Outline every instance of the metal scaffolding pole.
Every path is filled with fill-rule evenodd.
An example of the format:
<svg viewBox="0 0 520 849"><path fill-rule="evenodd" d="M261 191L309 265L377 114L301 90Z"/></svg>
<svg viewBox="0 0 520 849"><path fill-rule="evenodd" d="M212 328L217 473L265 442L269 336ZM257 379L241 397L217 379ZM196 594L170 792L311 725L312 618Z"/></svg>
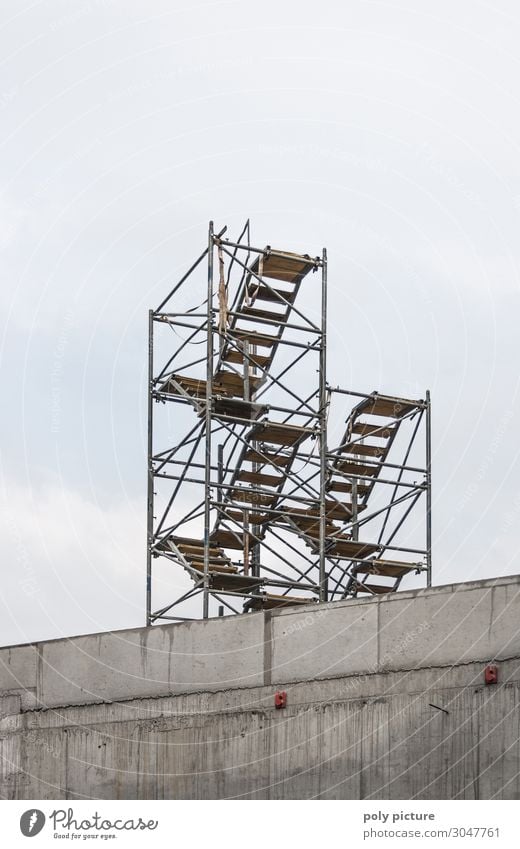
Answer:
<svg viewBox="0 0 520 849"><path fill-rule="evenodd" d="M208 270L207 303L206 394L205 419L205 473L204 536L204 578L203 601L203 618L207 619L209 615L209 587L210 537L211 479L211 445L212 405L213 355L213 274L214 240L213 223L212 220L209 224L208 237Z"/></svg>
<svg viewBox="0 0 520 849"><path fill-rule="evenodd" d="M429 588L432 584L432 508L431 481L431 402L430 391L427 389L426 396L426 494L426 538L427 560L427 585Z"/></svg>
<svg viewBox="0 0 520 849"><path fill-rule="evenodd" d="M320 601L325 603L328 599L326 565L326 493L327 471L327 391L326 370L327 310L327 253L324 247L322 254L321 328L321 341L319 363L319 419L320 433L319 437L320 459L320 524L319 547L319 573Z"/></svg>
<svg viewBox="0 0 520 849"><path fill-rule="evenodd" d="M153 455L153 334L153 310L149 310L148 323L148 393L147 416L147 447L148 451L147 466L147 544L146 601L146 624L151 626L151 606L152 600L151 596L152 586L152 550L154 535L154 478Z"/></svg>

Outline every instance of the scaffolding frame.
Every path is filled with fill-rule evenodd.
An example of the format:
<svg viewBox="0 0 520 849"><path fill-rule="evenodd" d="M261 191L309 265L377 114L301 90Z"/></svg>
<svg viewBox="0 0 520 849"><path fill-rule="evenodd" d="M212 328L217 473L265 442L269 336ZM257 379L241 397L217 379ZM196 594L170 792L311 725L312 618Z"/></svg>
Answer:
<svg viewBox="0 0 520 849"><path fill-rule="evenodd" d="M393 591L408 571L424 571L431 584L431 400L411 401L329 387L327 380L327 252L314 256L251 246L249 220L235 242L225 238L227 227L215 234L213 222L209 224L207 246L155 310L149 310L148 385L148 465L146 622L193 620L194 599L202 597L202 617L238 613L237 600L248 611L330 600L380 591L359 576L361 571L395 578ZM377 462L364 456L377 446L367 444L365 433L353 441L349 427L361 427L355 418L390 401L407 405L400 421L394 417L388 449L398 428L419 416L402 464L389 463L386 452ZM155 610L153 604L153 564L157 557L182 568L192 583ZM425 549L408 549L391 544L424 492L427 498ZM328 420L332 399L347 395L361 399L350 415L344 440L332 450L328 446ZM425 468L406 465L423 419L426 433ZM359 531L382 515L383 527L377 545L359 549ZM366 492L391 486L392 492L389 502L367 514ZM370 465L370 474L348 474L343 454L346 450ZM389 550L419 554L425 563L386 561L380 555ZM174 433L164 436L157 413L174 405ZM396 528L389 519L405 503L405 511ZM164 343L163 332L173 331L174 345ZM423 475L419 482L412 483L405 478L411 473ZM351 492L348 504L338 491ZM367 434L378 441L378 427ZM308 296L300 305L300 289ZM187 606L187 615L176 615ZM317 375L310 387L309 375ZM364 481L372 475L370 487Z"/></svg>

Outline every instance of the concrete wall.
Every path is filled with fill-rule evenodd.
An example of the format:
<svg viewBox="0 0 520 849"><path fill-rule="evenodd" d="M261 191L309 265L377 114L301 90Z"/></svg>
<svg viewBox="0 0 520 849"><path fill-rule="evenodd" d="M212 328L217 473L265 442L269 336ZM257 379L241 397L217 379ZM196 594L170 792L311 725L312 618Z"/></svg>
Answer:
<svg viewBox="0 0 520 849"><path fill-rule="evenodd" d="M0 795L4 798L392 798L519 798L520 577L514 577L401 593L394 596L197 622L107 633L0 650ZM499 662L500 685L484 686L482 669L490 660ZM288 708L275 711L272 694L282 688L288 692Z"/></svg>

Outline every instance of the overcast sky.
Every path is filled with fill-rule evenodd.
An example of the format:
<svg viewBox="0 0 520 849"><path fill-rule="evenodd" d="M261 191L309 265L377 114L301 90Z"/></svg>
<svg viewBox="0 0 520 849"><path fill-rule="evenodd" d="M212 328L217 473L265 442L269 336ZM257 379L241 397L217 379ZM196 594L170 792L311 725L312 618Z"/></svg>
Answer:
<svg viewBox="0 0 520 849"><path fill-rule="evenodd" d="M0 167L1 366L3 413L1 418L2 550L0 644L140 625L144 622L146 438L146 315L205 245L208 219L236 234L249 216L254 243L315 254L328 247L330 292L330 380L356 389L422 397L429 386L434 409L434 581L441 584L519 572L520 464L518 458L519 223L520 11L514 1L380 0L180 3L176 0L50 0L32 3L4 0L1 6Z"/></svg>

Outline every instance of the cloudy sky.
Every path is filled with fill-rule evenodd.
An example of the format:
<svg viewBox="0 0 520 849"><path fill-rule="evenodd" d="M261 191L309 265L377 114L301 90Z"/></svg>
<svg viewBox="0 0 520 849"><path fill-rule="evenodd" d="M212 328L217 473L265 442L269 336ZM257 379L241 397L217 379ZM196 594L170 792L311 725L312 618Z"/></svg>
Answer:
<svg viewBox="0 0 520 849"><path fill-rule="evenodd" d="M520 13L515 2L373 0L186 3L175 0L50 0L32 3L6 0L1 4L0 165L1 370L3 405L1 436L2 533L0 643L9 644L144 623L146 436L146 314L204 246L209 218L235 234L250 216L254 243L315 254L328 247L330 291L330 380L356 389L421 397L429 386L434 406L434 579L437 584L519 572L518 366L520 177L519 165Z"/></svg>

